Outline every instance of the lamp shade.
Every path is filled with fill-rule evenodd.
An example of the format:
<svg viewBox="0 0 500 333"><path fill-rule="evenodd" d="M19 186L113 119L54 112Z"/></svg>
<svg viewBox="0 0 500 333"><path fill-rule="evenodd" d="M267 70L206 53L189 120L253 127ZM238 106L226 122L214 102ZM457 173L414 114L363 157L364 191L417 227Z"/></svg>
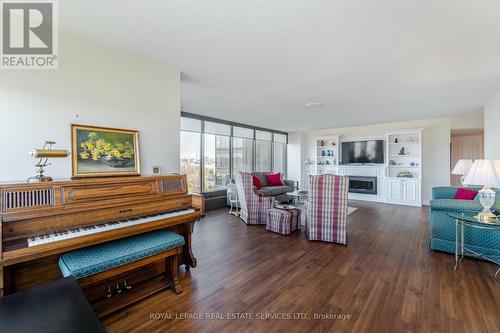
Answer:
<svg viewBox="0 0 500 333"><path fill-rule="evenodd" d="M471 185L488 186L492 187L496 186L500 186L500 161L488 160L476 160L473 164L463 183L466 184Z"/></svg>
<svg viewBox="0 0 500 333"><path fill-rule="evenodd" d="M467 175L473 164L473 161L470 159L462 159L458 161L454 168L452 172L453 175L460 175L464 176Z"/></svg>

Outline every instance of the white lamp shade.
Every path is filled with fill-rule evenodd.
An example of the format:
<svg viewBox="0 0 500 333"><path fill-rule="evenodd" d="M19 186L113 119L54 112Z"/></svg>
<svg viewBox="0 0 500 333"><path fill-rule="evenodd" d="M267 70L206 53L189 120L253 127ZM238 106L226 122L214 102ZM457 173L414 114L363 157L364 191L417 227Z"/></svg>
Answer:
<svg viewBox="0 0 500 333"><path fill-rule="evenodd" d="M473 164L463 183L469 185L488 186L493 187L500 186L500 161L488 160L476 160Z"/></svg>
<svg viewBox="0 0 500 333"><path fill-rule="evenodd" d="M462 159L458 161L452 172L453 175L463 175L463 176L467 175L471 168L473 164L473 161L470 159Z"/></svg>

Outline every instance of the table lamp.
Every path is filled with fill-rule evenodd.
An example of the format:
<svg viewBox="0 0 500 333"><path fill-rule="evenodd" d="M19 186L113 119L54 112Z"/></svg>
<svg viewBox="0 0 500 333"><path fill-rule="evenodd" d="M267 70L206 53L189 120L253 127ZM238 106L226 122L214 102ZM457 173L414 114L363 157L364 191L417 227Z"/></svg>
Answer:
<svg viewBox="0 0 500 333"><path fill-rule="evenodd" d="M469 172L465 178L464 183L470 185L476 185L485 186L479 191L478 195L484 210L478 215L482 218L491 218L495 216L490 210L495 202L496 193L490 187L500 186L500 161L496 160L476 160L473 164Z"/></svg>
<svg viewBox="0 0 500 333"><path fill-rule="evenodd" d="M54 149L52 147L55 143L55 141L46 141L41 149L34 149L29 152L30 156L39 160L35 166L37 169L37 175L32 177L28 178L27 182L43 182L52 181L52 178L44 175L44 168L52 164L47 161L53 158L64 158L68 156L69 152L64 149Z"/></svg>
<svg viewBox="0 0 500 333"><path fill-rule="evenodd" d="M470 159L460 159L455 166L452 172L453 175L457 175L461 176L460 181L461 179L461 185L464 185L464 180L467 175L473 164L473 161Z"/></svg>

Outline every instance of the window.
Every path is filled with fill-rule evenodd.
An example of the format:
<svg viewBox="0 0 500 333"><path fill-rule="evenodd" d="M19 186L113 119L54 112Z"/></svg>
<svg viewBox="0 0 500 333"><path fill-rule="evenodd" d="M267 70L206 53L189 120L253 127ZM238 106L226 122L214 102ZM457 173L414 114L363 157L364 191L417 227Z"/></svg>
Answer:
<svg viewBox="0 0 500 333"><path fill-rule="evenodd" d="M224 190L231 179L237 172L266 171L286 172L286 150L287 134L257 129L250 126L233 124L225 121L218 121L213 119L195 115L186 116L183 112L181 119L181 135L180 172L186 174L189 192L207 192Z"/></svg>
<svg viewBox="0 0 500 333"><path fill-rule="evenodd" d="M205 147L204 148L204 192L220 190L225 189L227 184L230 180L230 171L229 152L230 148L229 143L230 141L228 136L223 136L211 134L204 134Z"/></svg>
<svg viewBox="0 0 500 333"><path fill-rule="evenodd" d="M255 156L256 160L255 171L266 172L272 171L272 141L273 135L271 132L256 130L255 134L256 142L256 152Z"/></svg>
<svg viewBox="0 0 500 333"><path fill-rule="evenodd" d="M262 141L256 140L256 152L255 156L256 160L255 171L262 172L267 172L271 171L272 167L272 142Z"/></svg>
<svg viewBox="0 0 500 333"><path fill-rule="evenodd" d="M180 173L186 174L188 185L188 192L201 192L201 167L200 163L201 141L201 134L199 133L185 131L181 131L180 142L180 149L181 153L180 160Z"/></svg>
<svg viewBox="0 0 500 333"><path fill-rule="evenodd" d="M181 117L180 153L180 172L186 174L188 185L188 192L201 192L201 127L202 123L201 120L197 119Z"/></svg>
<svg viewBox="0 0 500 333"><path fill-rule="evenodd" d="M277 172L286 173L286 150L287 136L282 134L274 133L273 154L273 172Z"/></svg>
<svg viewBox="0 0 500 333"><path fill-rule="evenodd" d="M234 126L233 129L233 136L236 137L249 139L253 140L254 138L254 130L249 128L240 127Z"/></svg>
<svg viewBox="0 0 500 333"><path fill-rule="evenodd" d="M271 132L256 130L255 133L255 138L256 140L265 141L272 141L273 139L273 135Z"/></svg>
<svg viewBox="0 0 500 333"><path fill-rule="evenodd" d="M248 172L253 171L253 139L233 138L232 158L233 162L233 178L239 171Z"/></svg>
<svg viewBox="0 0 500 333"><path fill-rule="evenodd" d="M253 171L253 165L254 149L253 145L254 141L254 130L250 128L241 127L233 126L233 145L232 150L233 172L233 177L235 177L237 173L241 171L245 172L249 172Z"/></svg>
<svg viewBox="0 0 500 333"><path fill-rule="evenodd" d="M280 143L275 143L277 142L273 143L273 172L280 172L284 174L285 173L286 159L286 144Z"/></svg>
<svg viewBox="0 0 500 333"><path fill-rule="evenodd" d="M182 117L181 118L181 131L185 131L196 132L201 133L201 120L197 119Z"/></svg>
<svg viewBox="0 0 500 333"><path fill-rule="evenodd" d="M230 136L231 134L231 126L226 124L215 123L213 122L205 121L204 124L204 133L218 134L223 135Z"/></svg>

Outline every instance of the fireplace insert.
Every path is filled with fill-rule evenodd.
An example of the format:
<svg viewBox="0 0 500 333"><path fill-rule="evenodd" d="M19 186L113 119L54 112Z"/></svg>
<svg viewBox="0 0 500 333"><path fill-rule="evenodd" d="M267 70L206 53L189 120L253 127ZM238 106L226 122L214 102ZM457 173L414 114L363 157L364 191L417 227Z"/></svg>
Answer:
<svg viewBox="0 0 500 333"><path fill-rule="evenodd" d="M377 195L377 177L375 177L349 176L349 193L359 193L366 194Z"/></svg>

